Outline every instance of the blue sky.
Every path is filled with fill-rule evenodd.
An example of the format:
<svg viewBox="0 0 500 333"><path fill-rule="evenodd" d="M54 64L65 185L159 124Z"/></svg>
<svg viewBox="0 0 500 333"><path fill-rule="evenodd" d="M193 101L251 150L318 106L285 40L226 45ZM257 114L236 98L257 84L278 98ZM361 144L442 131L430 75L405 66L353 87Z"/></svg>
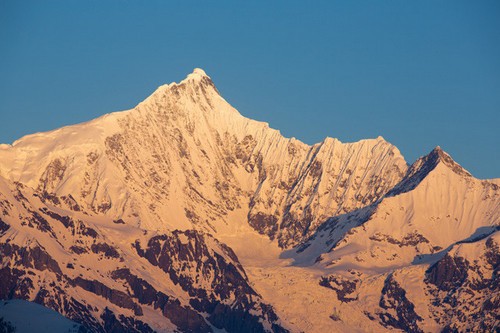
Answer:
<svg viewBox="0 0 500 333"><path fill-rule="evenodd" d="M20 1L0 0L0 142L9 143L24 135L88 120L109 112L131 108L162 84L181 80L196 67L201 67L211 76L223 96L245 116L267 122L288 137L293 136L308 143L320 142L327 135L347 142L380 136L398 146L409 163L439 145L467 169L480 178L500 177L500 1L262 1L250 2L228 1L75 1Z"/></svg>

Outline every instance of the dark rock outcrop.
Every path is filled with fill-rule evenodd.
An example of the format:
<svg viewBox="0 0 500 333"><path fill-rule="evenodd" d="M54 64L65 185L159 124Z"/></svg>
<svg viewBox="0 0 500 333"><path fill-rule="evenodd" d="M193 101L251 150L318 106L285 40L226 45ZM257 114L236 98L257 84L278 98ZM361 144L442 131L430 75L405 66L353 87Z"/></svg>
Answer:
<svg viewBox="0 0 500 333"><path fill-rule="evenodd" d="M394 278L391 273L385 281L382 291L379 306L383 309L392 311L379 312L379 317L382 324L387 327L388 326L411 333L424 333L418 326L418 322L423 320L415 311L413 303L409 301L406 296L406 292ZM392 315L395 311L396 315Z"/></svg>
<svg viewBox="0 0 500 333"><path fill-rule="evenodd" d="M0 235L4 234L10 227L10 225L2 220L1 218L0 221Z"/></svg>
<svg viewBox="0 0 500 333"><path fill-rule="evenodd" d="M141 307L134 302L131 297L123 292L118 290L112 289L100 282L95 280L89 280L79 277L78 277L70 281L73 286L78 286L85 290L95 294L103 297L108 300L112 303L120 307L133 310L136 316L142 316L143 312Z"/></svg>
<svg viewBox="0 0 500 333"><path fill-rule="evenodd" d="M37 245L31 248L27 247L21 247L17 245L8 243L0 244L0 257L5 257L12 258L15 262L16 267L22 266L28 268L33 268L41 271L48 270L56 274L62 274L59 264L41 247Z"/></svg>
<svg viewBox="0 0 500 333"><path fill-rule="evenodd" d="M106 243L95 243L91 245L91 249L93 253L100 254L102 254L107 257L112 258L120 258L120 255L116 249Z"/></svg>
<svg viewBox="0 0 500 333"><path fill-rule="evenodd" d="M494 332L500 319L500 314L498 310L500 306L500 246L490 234L486 241L479 239L480 245L469 245L465 242L463 246L482 246L483 253L472 261L462 257L456 253L446 255L429 268L426 273L427 292L433 296L431 304L435 321L443 326L443 332L479 331L484 332Z"/></svg>
<svg viewBox="0 0 500 333"><path fill-rule="evenodd" d="M468 261L466 259L459 257L453 257L447 254L445 257L430 267L426 273L426 277L428 282L433 284L441 290L448 291L455 289L461 286L467 278L467 272L469 265Z"/></svg>
<svg viewBox="0 0 500 333"><path fill-rule="evenodd" d="M109 333L125 333L134 332L149 333L153 333L154 331L150 326L141 321L135 319L121 315L117 319L113 312L106 307L101 316L100 316L104 323L103 326L104 332Z"/></svg>
<svg viewBox="0 0 500 333"><path fill-rule="evenodd" d="M198 332L202 333L207 332L212 332L211 328L205 321L203 317L191 308L186 306L182 306L178 300L168 301L163 308L163 315L168 318L174 324L183 332Z"/></svg>
<svg viewBox="0 0 500 333"><path fill-rule="evenodd" d="M278 332L282 328L277 321L277 317L271 308L260 302L259 296L250 286L245 273L235 254L230 248L214 239L210 236L193 230L175 231L170 235L161 235L151 238L148 242L147 247L143 249L138 241L134 245L139 256L146 258L152 264L162 269L174 283L179 284L191 297L190 304L195 311L208 313L208 319L212 325L220 329L224 329L229 332L263 332L262 319L270 321ZM202 325L201 321L193 320L194 313L174 301L169 301L166 305L170 310L182 314L182 318L188 318L180 323L189 329L193 322ZM208 248L207 241L216 244L215 248ZM260 309L261 316L249 313ZM202 283L211 285L209 289L201 287Z"/></svg>
<svg viewBox="0 0 500 333"><path fill-rule="evenodd" d="M332 289L332 290L336 291L338 300L342 302L349 302L357 300L357 296L353 295L356 290L357 286L360 281L357 279L351 280L335 275L331 275L326 277L322 277L319 283L321 286Z"/></svg>

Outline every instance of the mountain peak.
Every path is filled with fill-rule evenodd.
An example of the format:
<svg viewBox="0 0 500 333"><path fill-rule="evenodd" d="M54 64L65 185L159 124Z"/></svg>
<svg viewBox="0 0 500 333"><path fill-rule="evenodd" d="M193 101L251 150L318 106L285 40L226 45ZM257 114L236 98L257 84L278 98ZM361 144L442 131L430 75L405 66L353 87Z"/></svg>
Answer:
<svg viewBox="0 0 500 333"><path fill-rule="evenodd" d="M446 157L446 156L450 157L449 156L440 146L436 146L428 155L429 156L434 156L441 159Z"/></svg>
<svg viewBox="0 0 500 333"><path fill-rule="evenodd" d="M185 78L188 80L190 79L193 80L200 80L204 78L210 78L203 69L199 68L195 68L192 73L188 74L189 75Z"/></svg>
<svg viewBox="0 0 500 333"><path fill-rule="evenodd" d="M199 68L195 68L192 73L188 74L186 78L179 83L178 85L189 84L187 85L197 86L201 86L205 87L210 86L219 94L213 82L203 69Z"/></svg>
<svg viewBox="0 0 500 333"><path fill-rule="evenodd" d="M158 102L158 99L162 99L165 94L174 91L178 95L180 90L179 89L192 92L193 89L197 90L201 87L204 91L207 87L214 90L218 94L220 95L212 80L206 73L203 69L199 68L194 68L194 70L189 74L180 82L173 82L168 84L164 84L160 86L149 96L143 101L138 105L144 105L154 101Z"/></svg>
<svg viewBox="0 0 500 333"><path fill-rule="evenodd" d="M469 177L473 176L469 172L453 160L451 156L443 150L440 146L436 146L430 153L420 158L412 164L403 180L390 191L386 196L393 196L413 190L421 182L440 164L446 166L451 171L460 176Z"/></svg>
<svg viewBox="0 0 500 333"><path fill-rule="evenodd" d="M211 79L202 68L195 68L191 73L187 75L185 79L180 82L179 85L187 83L201 84L205 83L209 83L213 86L213 83Z"/></svg>
<svg viewBox="0 0 500 333"><path fill-rule="evenodd" d="M452 171L457 174L464 176L472 176L471 174L456 162L453 159L449 154L442 150L440 146L437 146L426 156L423 158L432 161L432 163L436 165L442 163L448 167Z"/></svg>
<svg viewBox="0 0 500 333"><path fill-rule="evenodd" d="M440 146L439 145L435 147L431 152L431 153L433 152L442 153L444 152Z"/></svg>

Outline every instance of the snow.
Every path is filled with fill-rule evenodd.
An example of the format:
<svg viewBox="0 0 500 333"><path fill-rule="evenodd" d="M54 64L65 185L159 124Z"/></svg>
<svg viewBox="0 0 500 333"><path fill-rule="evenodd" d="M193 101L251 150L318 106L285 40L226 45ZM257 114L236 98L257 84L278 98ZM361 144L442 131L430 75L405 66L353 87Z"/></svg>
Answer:
<svg viewBox="0 0 500 333"><path fill-rule="evenodd" d="M203 78L209 78L208 76L203 69L199 68L195 68L192 73L187 76L187 80L199 80Z"/></svg>

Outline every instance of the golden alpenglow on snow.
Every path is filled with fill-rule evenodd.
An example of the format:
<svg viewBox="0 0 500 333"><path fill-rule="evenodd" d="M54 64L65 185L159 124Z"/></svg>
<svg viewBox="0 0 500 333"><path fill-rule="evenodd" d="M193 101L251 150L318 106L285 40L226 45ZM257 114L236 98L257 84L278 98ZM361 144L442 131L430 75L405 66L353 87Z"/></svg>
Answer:
<svg viewBox="0 0 500 333"><path fill-rule="evenodd" d="M382 137L347 144L329 137L313 146L285 136L265 123L245 118L223 98L207 73L197 68L181 82L162 85L132 110L110 113L88 122L26 136L9 145L0 145L0 300L19 299L38 303L66 317L60 325L81 332L489 332L498 328L500 303L500 179L482 180L475 178L438 146L409 166L397 148ZM24 306L20 303L4 304L5 309ZM9 316L0 324L9 327ZM12 323L21 321L13 315Z"/></svg>

